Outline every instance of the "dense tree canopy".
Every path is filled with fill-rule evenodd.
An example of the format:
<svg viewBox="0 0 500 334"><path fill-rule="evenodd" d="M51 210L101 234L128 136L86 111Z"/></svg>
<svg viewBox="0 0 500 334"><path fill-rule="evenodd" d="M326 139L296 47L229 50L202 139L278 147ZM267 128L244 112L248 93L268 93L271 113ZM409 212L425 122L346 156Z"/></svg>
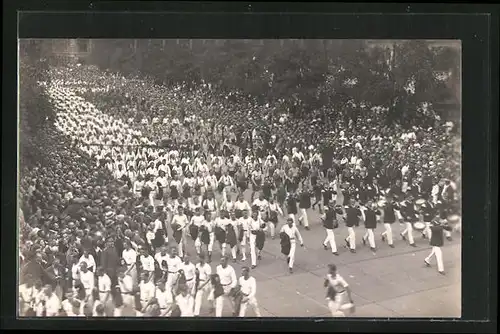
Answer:
<svg viewBox="0 0 500 334"><path fill-rule="evenodd" d="M355 40L330 41L322 40L142 40L138 41L126 40L113 41L99 40L94 43L92 62L102 67L127 73L138 73L151 76L166 84L187 84L210 83L223 92L241 92L241 96L256 98L262 103L283 100L283 108L290 110L310 111L325 107L335 110L353 109L353 117L363 114L373 106L381 106L389 109L390 120L404 122L410 116L432 117L432 111L422 111L422 104L439 105L456 101L455 86L448 85L436 76L437 71L450 72L453 77L459 75L459 53L455 48L430 48L425 41L394 42L393 50L377 47L367 47L363 41Z"/></svg>

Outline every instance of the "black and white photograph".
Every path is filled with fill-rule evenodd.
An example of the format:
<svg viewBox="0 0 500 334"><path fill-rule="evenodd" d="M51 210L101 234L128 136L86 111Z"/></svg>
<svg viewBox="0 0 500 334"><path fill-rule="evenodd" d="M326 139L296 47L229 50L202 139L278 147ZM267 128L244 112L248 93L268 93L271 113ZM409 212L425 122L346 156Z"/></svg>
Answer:
<svg viewBox="0 0 500 334"><path fill-rule="evenodd" d="M461 40L302 39L18 39L18 158L18 316L22 318L55 317L243 317L460 318L462 311L462 223L462 137L462 49Z"/></svg>

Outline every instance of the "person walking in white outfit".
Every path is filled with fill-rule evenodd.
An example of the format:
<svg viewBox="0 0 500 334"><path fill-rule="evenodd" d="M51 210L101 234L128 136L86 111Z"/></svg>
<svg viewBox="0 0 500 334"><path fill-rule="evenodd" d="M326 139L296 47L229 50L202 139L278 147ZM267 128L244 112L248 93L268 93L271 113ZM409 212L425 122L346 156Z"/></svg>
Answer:
<svg viewBox="0 0 500 334"><path fill-rule="evenodd" d="M195 297L194 316L199 316L204 295L208 295L211 289L210 280L211 275L212 271L211 267L205 262L205 258L204 254L200 254L199 258L200 262L195 265L196 271L197 287L196 285Z"/></svg>
<svg viewBox="0 0 500 334"><path fill-rule="evenodd" d="M228 258L224 256L221 260L221 264L216 267L216 272L220 280L221 285L223 290L223 294L215 298L215 317L221 317L223 309L224 298L228 298L231 290L236 287L238 281L237 280L235 271L233 267L228 264ZM228 301L232 304L231 300Z"/></svg>
<svg viewBox="0 0 500 334"><path fill-rule="evenodd" d="M256 318L261 316L256 297L257 288L256 281L254 277L250 276L250 269L246 266L242 268L242 276L239 278L238 283L240 287L240 292L243 296L240 307L239 317L244 317L248 306L251 306L254 310Z"/></svg>
<svg viewBox="0 0 500 334"><path fill-rule="evenodd" d="M337 212L331 207L326 205L325 209L325 213L320 216L326 231L326 237L322 244L325 250L328 250L328 245L329 243L333 254L338 256L337 246L335 239L334 231L338 226L338 222L336 218Z"/></svg>
<svg viewBox="0 0 500 334"><path fill-rule="evenodd" d="M327 289L327 295L328 307L330 310L333 317L345 317L345 313L341 310L345 307L342 306L346 304L345 300L346 296L352 307L353 305L353 301L350 288L346 281L337 273L337 267L333 264L328 265L329 271L325 279L324 285Z"/></svg>
<svg viewBox="0 0 500 334"><path fill-rule="evenodd" d="M449 225L445 223L441 223L438 215L431 223L431 233L430 244L432 247L432 252L423 260L427 266L431 266L430 261L435 255L439 274L445 275L444 268L443 257L441 248L444 244L444 231L451 231L452 229Z"/></svg>
<svg viewBox="0 0 500 334"><path fill-rule="evenodd" d="M284 232L288 235L290 242L290 251L287 260L289 268L289 272L293 274L293 267L295 260L296 242L296 238L298 238L300 242L300 246L302 247L304 246L303 239L300 233L297 228L294 224L293 218L287 218L287 225L282 226L280 233Z"/></svg>

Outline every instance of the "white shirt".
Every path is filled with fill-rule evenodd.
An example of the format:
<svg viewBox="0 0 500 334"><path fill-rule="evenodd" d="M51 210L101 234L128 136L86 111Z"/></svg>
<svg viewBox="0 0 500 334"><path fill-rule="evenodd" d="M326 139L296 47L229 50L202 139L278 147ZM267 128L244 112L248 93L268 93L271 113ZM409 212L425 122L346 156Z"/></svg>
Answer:
<svg viewBox="0 0 500 334"><path fill-rule="evenodd" d="M212 271L211 266L206 263L205 263L202 265L199 263L195 265L195 268L198 269L199 273L199 279L202 283L203 282L209 279L212 273Z"/></svg>
<svg viewBox="0 0 500 334"><path fill-rule="evenodd" d="M155 269L154 264L154 260L152 256L148 255L146 256L142 255L140 256L140 260L142 267L142 269L149 272L153 272Z"/></svg>
<svg viewBox="0 0 500 334"><path fill-rule="evenodd" d="M256 281L255 278L250 276L247 280L243 276L239 278L239 284L241 288L241 292L247 296L249 298L254 298L256 294L257 289L256 285Z"/></svg>
<svg viewBox="0 0 500 334"><path fill-rule="evenodd" d="M161 185L163 188L167 187L168 181L167 177L165 176L163 177L157 177L156 181L161 184Z"/></svg>
<svg viewBox="0 0 500 334"><path fill-rule="evenodd" d="M204 217L200 215L201 216L193 216L191 219L190 224L194 224L195 226L200 227L202 224L204 220Z"/></svg>
<svg viewBox="0 0 500 334"><path fill-rule="evenodd" d="M156 298L158 302L160 309L165 309L169 307L173 302L173 297L171 291L168 289L164 289L166 290L162 291L158 288L156 288Z"/></svg>
<svg viewBox="0 0 500 334"><path fill-rule="evenodd" d="M327 279L330 285L334 288L336 292L343 292L348 286L347 282L339 275L337 273L334 277L330 274L327 274Z"/></svg>
<svg viewBox="0 0 500 334"><path fill-rule="evenodd" d="M159 264L160 268L162 267L162 263L163 261L167 261L168 264L168 259L170 256L166 253L165 255L161 255L161 252L160 252L156 254L155 254L154 258L157 262Z"/></svg>
<svg viewBox="0 0 500 334"><path fill-rule="evenodd" d="M122 255L122 257L125 261L128 266L132 265L132 264L136 263L137 259L137 254L135 250L131 248L128 250L123 250Z"/></svg>
<svg viewBox="0 0 500 334"><path fill-rule="evenodd" d="M55 293L52 293L50 296L46 297L45 302L46 316L57 316L61 307L61 303L59 299Z"/></svg>
<svg viewBox="0 0 500 334"><path fill-rule="evenodd" d="M182 262L180 258L176 256L173 258L171 258L170 255L167 259L168 271L170 273L177 273L181 266Z"/></svg>
<svg viewBox="0 0 500 334"><path fill-rule="evenodd" d="M153 242L151 241L155 239L155 234L152 230L148 230L148 232L146 234L146 239L148 244L150 244Z"/></svg>
<svg viewBox="0 0 500 334"><path fill-rule="evenodd" d="M230 225L230 220L226 218L223 218L217 217L215 221L215 224L219 227L223 229L225 229L226 228L229 223Z"/></svg>
<svg viewBox="0 0 500 334"><path fill-rule="evenodd" d="M129 293L133 291L133 281L131 276L127 275L125 275L122 281L119 278L118 282L120 289L122 293Z"/></svg>
<svg viewBox="0 0 500 334"><path fill-rule="evenodd" d="M73 264L71 269L72 275L73 280L78 280L80 277L80 266L79 268L78 264Z"/></svg>
<svg viewBox="0 0 500 334"><path fill-rule="evenodd" d="M204 220L202 225L207 229L209 233L213 233L214 222L212 221L208 221Z"/></svg>
<svg viewBox="0 0 500 334"><path fill-rule="evenodd" d="M146 282L142 281L139 283L140 295L140 300L145 302L149 302L155 295L155 289L156 291L155 285L151 282Z"/></svg>
<svg viewBox="0 0 500 334"><path fill-rule="evenodd" d="M257 198L257 199L254 200L253 205L254 205L258 206L260 211L265 211L267 209L268 205L268 201L264 199L265 200L261 200Z"/></svg>
<svg viewBox="0 0 500 334"><path fill-rule="evenodd" d="M301 244L303 244L303 240L301 235L296 226L294 225L291 226L293 227L289 227L287 223L286 226L285 224L281 229L280 234L281 232L285 232L290 238L291 243L295 242L296 237L298 238Z"/></svg>
<svg viewBox="0 0 500 334"><path fill-rule="evenodd" d="M216 267L216 272L218 275L220 279L221 284L224 286L231 286L229 287L233 288L236 286L237 282L236 274L234 269L232 266L228 265L224 269L221 264Z"/></svg>
<svg viewBox="0 0 500 334"><path fill-rule="evenodd" d="M187 264L183 262L180 266L179 270L180 269L182 269L184 273L185 277L187 281L190 281L195 278L195 265L192 263L191 262Z"/></svg>
<svg viewBox="0 0 500 334"><path fill-rule="evenodd" d="M98 289L100 293L105 292L110 292L111 290L111 281L108 275L106 274L102 275L104 276L98 276L97 281L98 279Z"/></svg>
<svg viewBox="0 0 500 334"><path fill-rule="evenodd" d="M204 206L207 206L209 211L215 211L216 209L215 199L205 199L203 203Z"/></svg>
<svg viewBox="0 0 500 334"><path fill-rule="evenodd" d="M283 213L280 207L277 203L269 203L269 210L272 211L280 213L282 216L283 214Z"/></svg>
<svg viewBox="0 0 500 334"><path fill-rule="evenodd" d="M244 200L243 202L239 201L235 202L234 205L235 209L240 210L250 210L251 208L248 202Z"/></svg>
<svg viewBox="0 0 500 334"><path fill-rule="evenodd" d="M250 218L249 221L249 229L252 231L256 231L260 229L260 224L261 226L262 222L259 217L257 220L255 220L252 218Z"/></svg>
<svg viewBox="0 0 500 334"><path fill-rule="evenodd" d="M63 310L64 310L68 317L77 316L74 312L74 310L73 306L69 300L67 299L66 299L62 301L61 305Z"/></svg>
<svg viewBox="0 0 500 334"><path fill-rule="evenodd" d="M172 224L175 223L179 224L180 226L180 228L184 228L188 223L187 216L183 214L184 215L174 215L174 217L172 219Z"/></svg>
<svg viewBox="0 0 500 334"><path fill-rule="evenodd" d="M179 190L181 186L181 182L178 180L172 180L170 184L170 187L174 187L178 189Z"/></svg>
<svg viewBox="0 0 500 334"><path fill-rule="evenodd" d="M179 307L181 312L181 317L190 317L194 316L194 299L191 295L187 294L185 297L181 295L176 296L176 303Z"/></svg>
<svg viewBox="0 0 500 334"><path fill-rule="evenodd" d="M159 229L163 229L163 225L161 220L157 219L154 221L154 225L153 232L156 233Z"/></svg>
<svg viewBox="0 0 500 334"><path fill-rule="evenodd" d="M96 264L94 258L91 254L89 254L87 259L83 254L82 256L79 260L78 265L80 266L81 263L85 263L87 264L87 268L93 268L95 271L96 267Z"/></svg>
<svg viewBox="0 0 500 334"><path fill-rule="evenodd" d="M94 273L90 271L87 271L85 274L82 270L82 272L80 272L80 280L85 289L87 294L88 294L90 289L91 291L95 286L95 282Z"/></svg>
<svg viewBox="0 0 500 334"><path fill-rule="evenodd" d="M250 224L251 224L249 216L248 218L241 217L240 219L239 217L239 225L242 226L242 227L244 231L248 231L250 228Z"/></svg>
<svg viewBox="0 0 500 334"><path fill-rule="evenodd" d="M35 296L35 289L33 286L28 288L26 284L23 284L19 286L19 294L23 301L27 303L31 302L32 300Z"/></svg>

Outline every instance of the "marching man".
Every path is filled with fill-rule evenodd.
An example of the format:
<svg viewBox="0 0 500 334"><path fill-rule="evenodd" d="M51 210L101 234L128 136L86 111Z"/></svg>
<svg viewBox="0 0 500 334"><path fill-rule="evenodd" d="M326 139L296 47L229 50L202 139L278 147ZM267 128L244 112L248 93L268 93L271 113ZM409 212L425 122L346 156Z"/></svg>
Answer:
<svg viewBox="0 0 500 334"><path fill-rule="evenodd" d="M325 287L327 287L327 293L328 307L331 312L333 317L346 317L342 310L350 307L352 313L353 309L353 300L351 296L351 291L349 286L345 280L337 273L337 267L333 264L328 265L329 271L326 277L324 284ZM348 301L349 300L350 304L345 304L344 301L347 296Z"/></svg>
<svg viewBox="0 0 500 334"><path fill-rule="evenodd" d="M194 264L190 261L189 257L186 253L184 256L184 262L180 265L180 269L184 274L186 280L185 284L187 288L187 293L191 295L194 295L196 269Z"/></svg>
<svg viewBox="0 0 500 334"><path fill-rule="evenodd" d="M242 261L246 261L246 246L249 241L249 232L251 225L251 221L249 216L248 218L248 210L244 209L242 212L243 217L239 218L239 226L238 231L239 229L238 237L240 244L242 257Z"/></svg>
<svg viewBox="0 0 500 334"><path fill-rule="evenodd" d="M290 251L287 257L287 261L289 268L289 272L293 274L293 266L295 259L296 242L296 238L298 238L300 242L300 246L302 247L304 246L303 239L300 233L297 228L294 224L293 218L287 218L287 225L282 226L280 233L284 233L288 236L290 243Z"/></svg>
<svg viewBox="0 0 500 334"><path fill-rule="evenodd" d="M222 257L221 264L216 267L216 272L219 279L219 282L223 290L223 294L219 296L214 296L215 304L215 317L222 317L224 297L228 298L232 306L232 299L229 298L231 290L235 288L237 284L237 280L235 271L233 267L228 264L228 257Z"/></svg>
<svg viewBox="0 0 500 334"><path fill-rule="evenodd" d="M346 208L346 213L345 218L346 224L348 231L348 235L345 239L346 245L352 253L356 253L356 242L354 226L355 227L359 225L359 219L363 217L363 211L359 210L355 205L354 199L351 199L349 204Z"/></svg>
<svg viewBox="0 0 500 334"><path fill-rule="evenodd" d="M204 218L201 213L201 207L197 207L195 210L195 215L191 218L190 223L189 229L191 236L194 240L195 249L197 254L200 255L201 251L201 237L200 228L203 223L204 219Z"/></svg>
<svg viewBox="0 0 500 334"><path fill-rule="evenodd" d="M339 209L334 209L330 206L325 206L325 213L322 214L321 219L325 228L326 232L326 237L322 245L323 245L324 249L328 251L328 243L329 243L333 254L338 256L338 253L334 233L334 229L338 228L338 222L336 218L338 212L335 211ZM341 209L340 212L341 215Z"/></svg>
<svg viewBox="0 0 500 334"><path fill-rule="evenodd" d="M183 254L185 243L186 228L188 227L189 223L187 216L184 213L184 206L178 206L178 213L172 216L171 226L173 231L173 235L175 240L178 244L178 253L180 257L183 257Z"/></svg>
<svg viewBox="0 0 500 334"><path fill-rule="evenodd" d="M366 207L363 208L364 219L364 223L366 230L366 232L362 239L363 244L365 245L367 240L368 240L371 249L374 253L376 249L375 243L374 230L377 225L377 223L380 219L380 213L377 207L376 203L373 203L370 199L367 203Z"/></svg>
<svg viewBox="0 0 500 334"><path fill-rule="evenodd" d="M211 287L209 283L210 283L210 279L212 272L211 266L205 262L205 258L204 254L200 254L199 258L200 262L196 264L195 268L196 268L195 304L194 309L194 315L195 317L200 315L201 306L204 295L209 295Z"/></svg>
<svg viewBox="0 0 500 334"><path fill-rule="evenodd" d="M172 247L170 251L170 257L167 258L167 264L168 272L166 285L171 292L178 279L178 272L181 266L182 262L182 260L177 256L177 252L175 247Z"/></svg>
<svg viewBox="0 0 500 334"><path fill-rule="evenodd" d="M444 242L444 231L450 231L453 229L449 225L445 223L441 223L438 216L431 222L431 233L430 244L432 247L432 251L429 256L424 259L425 264L430 268L430 261L433 255L434 257L435 255L438 268L438 272L443 275L445 274L444 269L443 259L441 247L443 246Z"/></svg>
<svg viewBox="0 0 500 334"><path fill-rule="evenodd" d="M250 276L250 269L246 266L242 268L242 275L238 281L240 288L240 292L242 296L239 313L239 317L244 317L248 306L251 306L254 310L256 317L260 317L261 316L260 312L256 298L256 293L257 289L255 277Z"/></svg>
<svg viewBox="0 0 500 334"><path fill-rule="evenodd" d="M383 206L382 211L382 215L381 219L383 222L385 230L381 235L382 241L387 240L388 244L391 248L394 248L393 240L392 227L391 225L395 223L397 219L397 215L398 211L396 211L397 206L395 206L393 202L391 197L387 197L387 203Z"/></svg>
<svg viewBox="0 0 500 334"><path fill-rule="evenodd" d="M256 268L257 262L257 254L256 249L257 235L263 224L259 216L259 212L257 210L253 210L252 213L251 217L249 220L250 224L249 225L249 232L250 230L249 236L250 252L252 269Z"/></svg>
<svg viewBox="0 0 500 334"><path fill-rule="evenodd" d="M123 315L128 313L135 309L135 296L134 291L133 280L130 275L126 275L124 270L121 270L118 275L118 283L121 295L123 305L118 314Z"/></svg>

